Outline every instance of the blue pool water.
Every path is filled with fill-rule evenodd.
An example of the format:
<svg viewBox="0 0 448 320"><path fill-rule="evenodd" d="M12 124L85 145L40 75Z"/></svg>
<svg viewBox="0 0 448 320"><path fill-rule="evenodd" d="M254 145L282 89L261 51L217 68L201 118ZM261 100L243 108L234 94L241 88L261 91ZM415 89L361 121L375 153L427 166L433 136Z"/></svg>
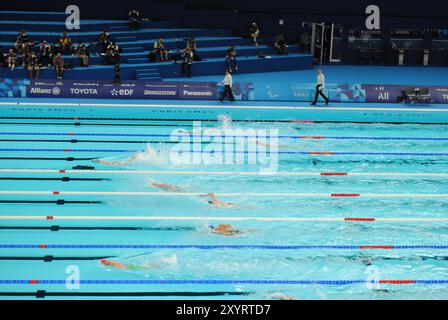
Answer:
<svg viewBox="0 0 448 320"><path fill-rule="evenodd" d="M275 291L300 299L448 299L448 234L446 213L448 209L448 131L446 125L260 122L233 122L229 128L261 130L278 129L278 171L269 175L259 175L260 164L172 164L169 151L177 144L169 138L172 133L183 134L192 130L193 122L160 120L145 121L119 120L83 121L77 126L66 120L2 119L0 123L0 258L0 292L7 298L35 298L31 295L38 290L59 294L46 298L83 298L82 294L92 293L94 298L108 298L103 293L116 293L119 299L130 293L141 294L140 298L180 298L197 298L264 299ZM233 237L213 234L208 226L228 223L243 232ZM125 162L137 151L148 148L156 151L132 163L111 165L96 163L91 159ZM231 208L212 208L200 194L214 192L219 199L237 204ZM100 260L105 258L129 265L150 266L140 270L122 270L101 265ZM153 181L179 186L180 191L172 192L150 187ZM73 269L79 271L80 288L68 288L65 281L74 277ZM417 283L397 284L379 283L380 280L417 280ZM221 129L219 122L202 122L203 126ZM95 170L71 170L78 165L93 166ZM351 221L356 218L376 218L376 221ZM42 261L43 256L52 256L53 261ZM392 246L371 249L360 246ZM208 146L208 142L200 144L200 150ZM275 144L267 140L268 149Z"/></svg>

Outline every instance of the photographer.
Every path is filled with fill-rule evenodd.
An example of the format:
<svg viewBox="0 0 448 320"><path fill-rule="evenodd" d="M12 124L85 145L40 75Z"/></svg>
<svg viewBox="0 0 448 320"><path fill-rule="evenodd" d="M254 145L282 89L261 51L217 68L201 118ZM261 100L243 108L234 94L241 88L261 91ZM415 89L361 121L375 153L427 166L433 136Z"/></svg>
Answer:
<svg viewBox="0 0 448 320"><path fill-rule="evenodd" d="M39 61L38 56L34 53L36 52L31 52L30 56L28 60L28 66L29 76L30 80L37 80L39 76L40 70Z"/></svg>
<svg viewBox="0 0 448 320"><path fill-rule="evenodd" d="M109 45L110 41L110 35L106 28L100 35L99 40L99 44L101 48L101 53L104 54L106 53L108 45Z"/></svg>
<svg viewBox="0 0 448 320"><path fill-rule="evenodd" d="M163 62L168 61L168 49L165 48L164 41L163 39L158 39L154 44L154 51L160 56L160 60Z"/></svg>
<svg viewBox="0 0 448 320"><path fill-rule="evenodd" d="M255 46L258 46L258 44L257 40L259 36L260 31L258 26L254 21L249 28L249 34L251 39L252 39Z"/></svg>
<svg viewBox="0 0 448 320"><path fill-rule="evenodd" d="M26 30L20 30L22 31L18 34L15 45L15 49L16 49L18 53L20 53L22 52L22 48L23 44L28 43L29 41L29 39L27 35Z"/></svg>
<svg viewBox="0 0 448 320"><path fill-rule="evenodd" d="M52 63L53 52L53 48L51 44L46 41L43 41L40 46L39 53L39 57L41 66L48 67L50 67Z"/></svg>
<svg viewBox="0 0 448 320"><path fill-rule="evenodd" d="M129 17L129 26L131 30L135 30L139 29L141 25L140 16L139 12L136 10L131 10L128 15Z"/></svg>
<svg viewBox="0 0 448 320"><path fill-rule="evenodd" d="M60 52L58 52L53 61L53 66L54 64L55 68L57 79L62 79L63 77L64 65L64 61Z"/></svg>
<svg viewBox="0 0 448 320"><path fill-rule="evenodd" d="M189 79L191 76L192 70L193 54L190 48L187 47L184 51L182 55L183 60L182 65L182 74L183 76L186 72Z"/></svg>
<svg viewBox="0 0 448 320"><path fill-rule="evenodd" d="M226 62L226 70L227 70L231 73L234 71L238 71L238 66L236 56L236 50L234 47L230 47L227 51L225 58Z"/></svg>
<svg viewBox="0 0 448 320"><path fill-rule="evenodd" d="M71 39L69 37L67 32L64 32L61 36L59 40L60 47L61 53L71 54L72 46L71 48L72 43Z"/></svg>
<svg viewBox="0 0 448 320"><path fill-rule="evenodd" d="M274 46L280 55L287 55L287 46L286 41L283 35L282 34L278 34L280 35L277 35L274 43Z"/></svg>
<svg viewBox="0 0 448 320"><path fill-rule="evenodd" d="M80 58L81 62L81 64L80 65L84 67L88 67L89 61L89 51L87 46L85 45L87 44L79 43L77 47L76 48L76 53L79 58Z"/></svg>

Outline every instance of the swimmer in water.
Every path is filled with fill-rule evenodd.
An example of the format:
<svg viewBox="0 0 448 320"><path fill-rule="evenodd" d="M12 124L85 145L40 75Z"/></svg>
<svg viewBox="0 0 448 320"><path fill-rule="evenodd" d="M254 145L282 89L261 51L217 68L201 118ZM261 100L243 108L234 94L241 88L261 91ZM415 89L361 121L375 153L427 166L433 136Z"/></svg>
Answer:
<svg viewBox="0 0 448 320"><path fill-rule="evenodd" d="M117 166L121 166L130 164L136 162L143 161L153 156L157 155L157 151L152 148L148 145L144 151L138 151L136 152L127 159L123 160L107 161L109 160L99 159L93 159L92 162L97 163L108 165Z"/></svg>
<svg viewBox="0 0 448 320"><path fill-rule="evenodd" d="M116 260L108 259L104 259L100 260L100 264L106 266L113 267L122 270L137 271L151 269L161 269L171 265L177 264L177 257L174 253L172 256L161 258L159 262L151 263L138 264L134 263L125 264L120 262Z"/></svg>
<svg viewBox="0 0 448 320"><path fill-rule="evenodd" d="M166 191L179 192L183 191L182 190L180 187L173 185L165 183L152 182L148 184L150 185L148 186L158 188Z"/></svg>
<svg viewBox="0 0 448 320"><path fill-rule="evenodd" d="M207 193L209 194L204 194L199 196L205 197L210 196L210 201L207 201L207 203L213 206L223 208L231 208L235 207L235 204L231 202L225 202L218 199L214 193Z"/></svg>
<svg viewBox="0 0 448 320"><path fill-rule="evenodd" d="M266 294L264 297L265 300L298 300L294 297L290 296L283 294L285 293L279 292L271 292L273 293Z"/></svg>
<svg viewBox="0 0 448 320"><path fill-rule="evenodd" d="M241 231L233 228L230 224L220 224L217 226L209 226L209 227L211 230L211 232L217 234L227 236L234 236L241 233Z"/></svg>

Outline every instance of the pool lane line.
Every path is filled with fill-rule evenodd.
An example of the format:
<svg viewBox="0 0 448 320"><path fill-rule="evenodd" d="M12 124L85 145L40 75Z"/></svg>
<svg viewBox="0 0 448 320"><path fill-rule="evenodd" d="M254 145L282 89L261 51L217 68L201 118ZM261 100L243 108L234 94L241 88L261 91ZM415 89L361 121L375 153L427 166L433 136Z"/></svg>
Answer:
<svg viewBox="0 0 448 320"><path fill-rule="evenodd" d="M441 157L448 156L448 153L444 153L404 152L345 152L323 151L316 151L312 152L308 151L275 151L276 154L303 155L370 155L374 156L378 155L387 156L437 156ZM128 153L145 152L145 150L129 149L78 149L66 148L62 149L58 148L0 148L0 152L88 152L111 153ZM266 154L266 149L264 152L256 151L240 151L232 150L232 154ZM185 151L186 154L192 154L196 153L203 154L203 153L208 154L212 152L191 150L189 151Z"/></svg>
<svg viewBox="0 0 448 320"><path fill-rule="evenodd" d="M74 123L63 122L57 123L59 122L1 122L0 120L0 125L40 125L63 126L77 126L75 127L82 126L114 126L135 127L139 126L144 127L191 127L194 125L178 124L156 124L134 123L136 124L128 123L90 123L72 122Z"/></svg>
<svg viewBox="0 0 448 320"><path fill-rule="evenodd" d="M418 218L412 217L408 218L392 217L386 218L364 217L263 217L259 216L237 217L231 217L227 216L223 217L217 216L68 216L59 216L55 215L37 216L9 215L0 215L0 220L44 220L87 221L198 221L202 222L209 221L284 221L293 222L291 221L303 222L448 222L448 218L431 218L427 217L423 218Z"/></svg>
<svg viewBox="0 0 448 320"><path fill-rule="evenodd" d="M342 285L369 284L382 284L405 285L417 284L434 285L444 285L448 284L448 280L442 279L420 280L422 279L398 279L362 280L346 280L342 279L338 280L266 280L262 279L254 280L250 279L246 280L200 280L194 279L190 280L184 279L179 280L175 279L171 280L146 279L134 280L126 280L82 279L75 282L82 285L181 285L186 285L190 284L197 285L235 285L239 284L254 285ZM63 279L0 279L0 284L4 285L25 284L34 285L38 284L43 285L65 285L69 282L74 282Z"/></svg>
<svg viewBox="0 0 448 320"><path fill-rule="evenodd" d="M293 172L281 171L265 173L261 173L258 171L193 171L161 170L90 170L58 169L20 169L7 168L3 169L0 169L0 173L65 173L110 174L155 174L178 175L252 175L261 177L266 176L268 177L277 175L290 176L318 176L331 177L354 176L377 176L418 177L448 177L448 173L437 173L429 172L425 173L413 172Z"/></svg>
<svg viewBox="0 0 448 320"><path fill-rule="evenodd" d="M48 256L0 256L0 261L42 261L46 262L61 261L83 261L107 259L116 258L118 257L113 256L60 256L46 255Z"/></svg>
<svg viewBox="0 0 448 320"><path fill-rule="evenodd" d="M2 200L4 199L0 200L0 204L4 203L19 204L54 204L59 205L80 204L85 204L89 205L94 204L101 204L104 202L100 201L84 201L64 200L65 199L51 200Z"/></svg>
<svg viewBox="0 0 448 320"><path fill-rule="evenodd" d="M66 161L70 162L75 161L90 161L98 158L86 158L66 157L65 158L59 157L0 157L0 160L30 160L59 161Z"/></svg>
<svg viewBox="0 0 448 320"><path fill-rule="evenodd" d="M119 134L109 133L77 133L71 132L65 133L43 132L0 132L0 135L37 136L71 136L69 137L78 136L112 137L191 137L213 138L220 137L232 137L253 138L257 136L241 135L211 135L203 134L205 135L185 134L180 133L174 134L141 134L123 133ZM327 139L340 140L397 140L434 141L448 141L448 138L434 137L386 137L364 136L320 136L316 135L310 136L286 135L280 135L271 137L283 139L282 138L296 139L303 140L301 139L323 140ZM263 138L269 138L272 136L263 136ZM69 141L68 139L63 141Z"/></svg>
<svg viewBox="0 0 448 320"><path fill-rule="evenodd" d="M402 197L419 198L444 198L448 197L448 194L441 194L425 193L421 194L415 193L402 193L404 194L394 193L387 194L379 193L328 193L267 193L245 192L238 193L215 193L216 196L231 197L247 196L258 197L339 197L337 198L346 197L355 198L362 197L371 197L398 198ZM186 197L193 196L203 196L207 192L155 192L121 191L65 191L59 190L47 191L25 190L0 190L0 195L87 195L110 196L148 196L150 197L165 196L171 197L176 196L182 196Z"/></svg>
<svg viewBox="0 0 448 320"><path fill-rule="evenodd" d="M444 250L448 250L448 245L252 245L248 244L242 245L175 245L171 244L167 245L145 244L42 244L4 244L0 244L0 249L190 249L213 250L221 249L238 250L250 249L261 250L408 250L423 249Z"/></svg>
<svg viewBox="0 0 448 320"><path fill-rule="evenodd" d="M209 104L205 105L191 104L156 104L122 103L68 103L46 102L0 102L0 105L17 106L68 106L91 107L116 107L120 108L127 107L146 108L151 107L167 109L168 108L177 108L184 109L188 108L205 109L227 109L225 110L234 109L264 109L281 110L279 109L288 110L318 110L359 111L419 111L426 112L430 111L441 112L448 112L448 108L415 108L403 107L399 108L385 107L370 107L366 108L362 107L344 106L327 106L323 107L311 106L302 106L298 105L292 106L281 106L253 105L247 106L235 104Z"/></svg>
<svg viewBox="0 0 448 320"><path fill-rule="evenodd" d="M228 296L245 296L255 294L255 292L239 291L172 291L156 292L158 291L149 292L127 291L123 292L115 291L101 292L95 291L83 292L78 290L74 291L59 292L55 291L38 290L34 292L21 292L17 291L9 292L0 292L0 296L13 297L33 297L42 299L48 297L150 297L200 297L223 296L224 298Z"/></svg>
<svg viewBox="0 0 448 320"><path fill-rule="evenodd" d="M0 181L4 180L11 181L60 181L64 182L77 181L110 181L110 179L104 178L73 178L69 177L53 178L32 177L0 177Z"/></svg>
<svg viewBox="0 0 448 320"><path fill-rule="evenodd" d="M0 226L0 230L46 230L55 232L60 231L82 231L93 230L116 231L196 231L198 228L190 227L107 227L103 226L85 227L70 227L55 225L50 226Z"/></svg>

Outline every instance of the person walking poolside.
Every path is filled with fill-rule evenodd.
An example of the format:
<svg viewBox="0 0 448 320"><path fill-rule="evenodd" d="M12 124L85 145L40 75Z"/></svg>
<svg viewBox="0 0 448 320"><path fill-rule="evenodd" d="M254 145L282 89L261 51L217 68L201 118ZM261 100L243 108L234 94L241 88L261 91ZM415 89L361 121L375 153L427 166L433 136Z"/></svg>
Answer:
<svg viewBox="0 0 448 320"><path fill-rule="evenodd" d="M220 100L222 103L227 96L228 96L230 101L235 101L235 99L232 90L232 78L231 74L229 70L226 70L224 80L220 82L220 83L224 85L224 90L220 99Z"/></svg>
<svg viewBox="0 0 448 320"><path fill-rule="evenodd" d="M323 97L325 101L325 105L328 105L329 101L329 99L323 92L323 91L325 87L325 77L321 69L318 69L317 72L317 81L315 89L315 96L313 102L312 101L311 105L316 105L319 95Z"/></svg>

